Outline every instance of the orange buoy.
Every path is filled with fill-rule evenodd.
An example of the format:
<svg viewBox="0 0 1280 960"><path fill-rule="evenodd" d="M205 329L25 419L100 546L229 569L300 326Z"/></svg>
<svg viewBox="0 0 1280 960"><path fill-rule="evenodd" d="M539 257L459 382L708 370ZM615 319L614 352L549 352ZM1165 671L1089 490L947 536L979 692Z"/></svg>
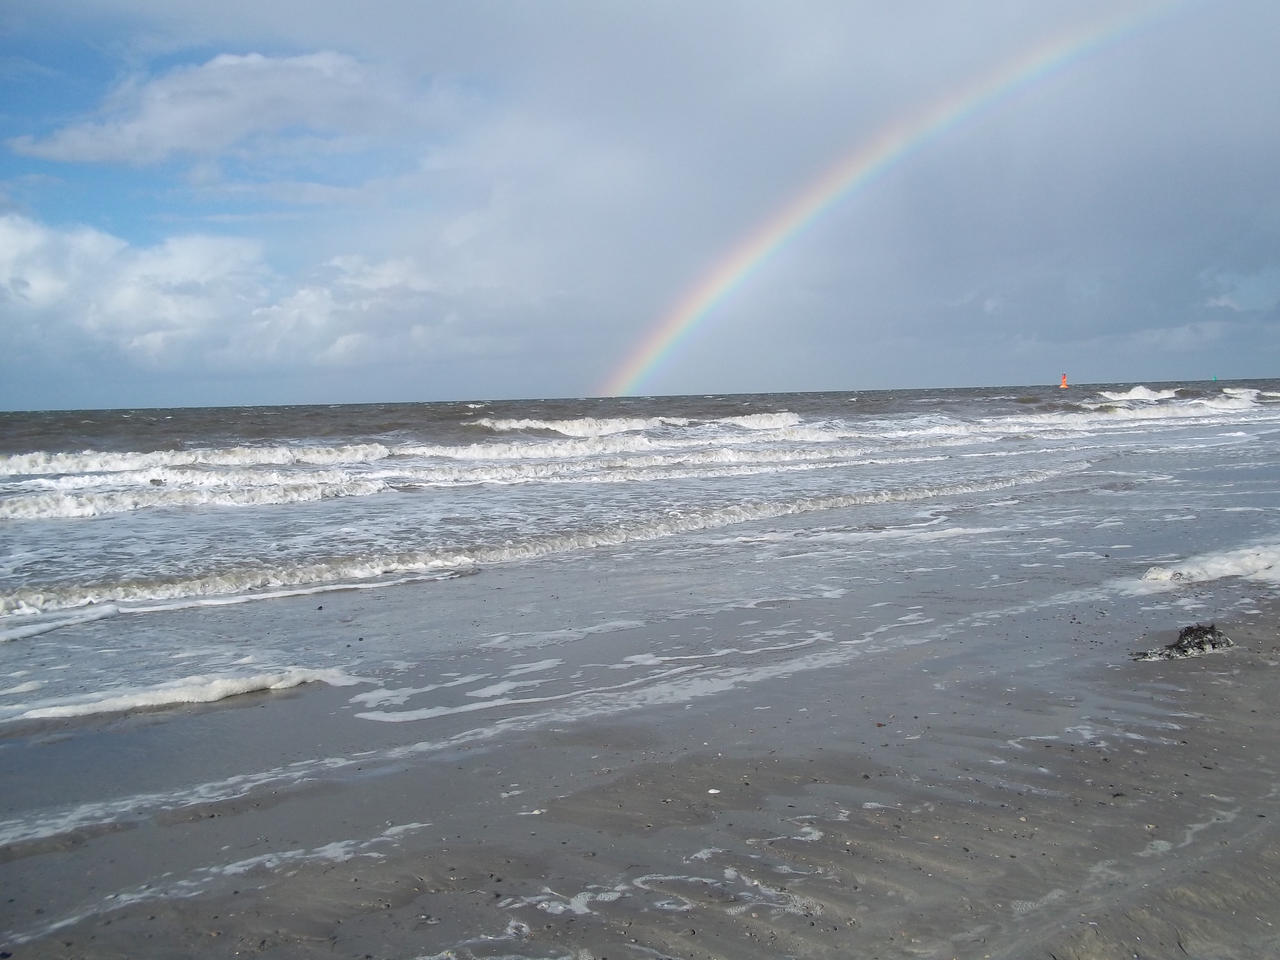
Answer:
<svg viewBox="0 0 1280 960"><path fill-rule="evenodd" d="M1061 378L1060 389L1068 389L1068 383L1067 374L1063 373Z"/></svg>

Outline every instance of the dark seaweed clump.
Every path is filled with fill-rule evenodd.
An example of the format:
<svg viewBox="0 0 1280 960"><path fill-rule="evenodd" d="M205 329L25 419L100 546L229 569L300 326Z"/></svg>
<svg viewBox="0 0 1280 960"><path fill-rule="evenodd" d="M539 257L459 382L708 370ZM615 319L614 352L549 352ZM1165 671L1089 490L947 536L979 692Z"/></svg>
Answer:
<svg viewBox="0 0 1280 960"><path fill-rule="evenodd" d="M1230 647L1234 645L1232 640L1216 628L1215 624L1196 624L1181 629L1176 641L1161 647L1133 654L1134 660L1168 660L1199 656L1214 650Z"/></svg>

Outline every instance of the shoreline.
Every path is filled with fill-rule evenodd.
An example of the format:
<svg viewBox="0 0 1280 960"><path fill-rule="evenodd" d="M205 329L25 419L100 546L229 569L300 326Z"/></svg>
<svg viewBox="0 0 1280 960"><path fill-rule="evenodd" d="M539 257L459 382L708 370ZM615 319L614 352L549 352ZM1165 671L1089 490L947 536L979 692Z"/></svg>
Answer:
<svg viewBox="0 0 1280 960"><path fill-rule="evenodd" d="M726 694L634 711L606 721L557 724L348 769L340 776L256 787L235 798L145 811L113 826L5 848L0 870L9 893L7 930L39 936L3 946L15 957L235 956L296 957L576 956L1115 958L1171 956L1255 957L1280 950L1280 870L1279 720L1271 709L1280 606L1273 597L1221 624L1236 646L1188 660L1137 662L1128 655L1177 637L1170 609L1144 615L1161 624L1138 641L1103 620L1085 628L1075 614L1040 615L1040 636L906 646L819 671L787 673ZM397 724L352 724L343 709L349 690L296 690L192 709L166 723L149 716L43 730L35 737L74 757L100 747L236 752L238 733L267 725L282 742L309 738L354 757L403 736ZM39 910L71 876L78 876L80 920L50 929Z"/></svg>

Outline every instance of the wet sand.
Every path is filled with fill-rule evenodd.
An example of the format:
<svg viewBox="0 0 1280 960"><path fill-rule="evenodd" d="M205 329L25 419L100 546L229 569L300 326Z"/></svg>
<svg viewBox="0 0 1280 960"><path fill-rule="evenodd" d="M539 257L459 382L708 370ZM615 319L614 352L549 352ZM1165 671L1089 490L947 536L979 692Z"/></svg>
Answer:
<svg viewBox="0 0 1280 960"><path fill-rule="evenodd" d="M888 651L832 670L785 674L729 694L635 710L618 719L531 730L278 789L267 785L235 799L137 813L105 830L85 829L0 849L7 954L16 957L554 957L1165 958L1253 958L1280 954L1280 716L1275 708L1280 612L1272 602L1220 625L1237 645L1194 659L1135 663L1129 653L1172 641L1184 623L1160 611L1148 636L1136 638L1092 610L1042 615L1035 631ZM315 741L330 751L406 734L387 725L350 723L346 691L316 687L191 710L181 717L129 718L90 729L51 724L8 739L9 757L38 743L46 763L62 763L65 781L141 777L147 765L191 751L284 750L281 743ZM193 897L183 888L210 863L222 864Z"/></svg>

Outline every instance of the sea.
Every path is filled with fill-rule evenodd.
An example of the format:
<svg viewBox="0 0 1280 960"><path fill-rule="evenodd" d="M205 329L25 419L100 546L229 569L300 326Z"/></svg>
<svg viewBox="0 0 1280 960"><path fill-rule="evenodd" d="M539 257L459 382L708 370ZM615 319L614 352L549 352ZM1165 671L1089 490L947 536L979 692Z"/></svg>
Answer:
<svg viewBox="0 0 1280 960"><path fill-rule="evenodd" d="M752 692L784 680L800 691L820 676L866 678L859 697L875 692L875 657L909 649L1031 650L1048 665L1096 645L1122 660L1152 630L1257 612L1257 599L1280 591L1280 379L709 396L0 413L0 848L32 902L0 910L0 932L18 944L137 902L181 898L296 870L303 861L375 857L442 816L447 779L419 802L431 809L349 836L351 816L289 815L287 845L208 832L169 842L163 826L230 809L313 803L318 785L374 776L466 750L721 701L748 718L770 708ZM153 863L122 830L148 824L166 853ZM521 805L514 781L489 802Z"/></svg>
<svg viewBox="0 0 1280 960"><path fill-rule="evenodd" d="M1073 588L1098 588L1113 577L1102 556L1132 558L1128 579L1149 586L1226 576L1276 579L1280 540L1280 380L710 396L0 413L0 722L113 713L311 682L354 682L372 669L366 652L290 636L258 644L206 642L196 654L183 636L148 631L148 621L179 610L255 604L261 617L286 599L345 591L388 591L413 585L427 603L443 582L513 566L525 568L642 553L654 574L699 579L723 602L747 602L782 585L757 582L742 565L743 555L872 552L878 565L950 567L982 553L992 576L1008 579L1031 563L1057 565ZM147 639L106 653L90 644L63 643L70 627L111 619L113 636ZM617 620L642 620L653 615L625 584L616 584ZM1116 533L1085 544L1063 532L1077 527ZM389 651L389 663L415 659L413 643Z"/></svg>

